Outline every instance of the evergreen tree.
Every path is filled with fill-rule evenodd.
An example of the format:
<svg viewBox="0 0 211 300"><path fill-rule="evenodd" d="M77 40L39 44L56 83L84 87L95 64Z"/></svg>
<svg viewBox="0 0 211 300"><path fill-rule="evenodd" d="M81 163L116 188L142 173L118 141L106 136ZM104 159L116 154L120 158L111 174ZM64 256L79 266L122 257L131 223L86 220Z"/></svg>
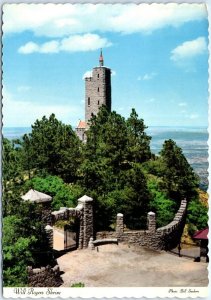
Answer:
<svg viewBox="0 0 211 300"><path fill-rule="evenodd" d="M192 197L197 195L196 189L198 186L198 178L195 174L192 168L187 161L187 160L183 154L181 148L177 146L175 142L171 139L164 142L163 148L160 152L164 166L163 171L163 188L167 191L169 196L173 199L177 199L179 202L183 198L191 199Z"/></svg>
<svg viewBox="0 0 211 300"><path fill-rule="evenodd" d="M129 143L128 148L129 146L129 155L130 153L129 160L132 161L139 162L141 163L146 161L150 159L151 155L150 147L150 143L151 137L150 137L146 134L145 129L147 129L147 126L145 126L143 119L139 119L137 114L134 108L133 108L129 118L128 118L126 123L129 131L128 134L129 134L128 139Z"/></svg>
<svg viewBox="0 0 211 300"><path fill-rule="evenodd" d="M62 177L65 181L70 182L74 181L77 175L76 174L81 161L81 144L78 138L72 129L71 126L63 124L63 123L57 120L53 113L48 119L44 116L41 120L37 120L32 127L32 132L28 136L26 135L23 137L22 146L25 159L27 166L26 168L34 168L38 171L46 172L52 175L58 175Z"/></svg>
<svg viewBox="0 0 211 300"><path fill-rule="evenodd" d="M107 228L115 221L117 212L121 212L125 214L125 221L130 228L143 227L146 220L146 212L149 199L145 177L137 161L139 160L138 153L138 149L141 151L145 138L143 132L145 127L142 121L137 120L137 115L132 117L128 122L121 116L115 112L108 113L107 108L102 106L97 116L93 116L90 122L90 127L87 133L87 142L85 146L85 158L80 170L81 178L80 182L91 196L95 199L95 219L99 230ZM133 124L134 118L137 124L135 133L132 129L136 126ZM146 159L143 154L142 150L142 160ZM134 149L136 143L140 146ZM146 137L147 143L148 146L148 140Z"/></svg>
<svg viewBox="0 0 211 300"><path fill-rule="evenodd" d="M3 137L3 153L2 157L3 173L3 195L2 200L3 216L12 214L16 211L18 204L17 198L20 193L20 190L24 180L23 168L21 162L22 162L21 157L21 149L17 147L15 141L11 141Z"/></svg>

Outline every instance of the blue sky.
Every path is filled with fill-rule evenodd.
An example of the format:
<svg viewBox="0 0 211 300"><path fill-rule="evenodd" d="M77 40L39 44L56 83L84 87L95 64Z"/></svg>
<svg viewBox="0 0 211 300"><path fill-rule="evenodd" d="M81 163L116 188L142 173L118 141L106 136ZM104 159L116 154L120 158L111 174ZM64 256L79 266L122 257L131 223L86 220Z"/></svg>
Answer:
<svg viewBox="0 0 211 300"><path fill-rule="evenodd" d="M202 4L185 4L123 5L94 5L86 4L80 5L28 4L5 4L3 8L3 108L3 121L5 127L13 127L20 126L27 127L34 123L37 118L55 113L58 119L75 127L79 119L84 119L84 74L98 64L100 48L103 48L105 65L112 69L112 109L126 117L130 114L131 108L134 107L147 126L207 126L208 120L208 24L206 7Z"/></svg>

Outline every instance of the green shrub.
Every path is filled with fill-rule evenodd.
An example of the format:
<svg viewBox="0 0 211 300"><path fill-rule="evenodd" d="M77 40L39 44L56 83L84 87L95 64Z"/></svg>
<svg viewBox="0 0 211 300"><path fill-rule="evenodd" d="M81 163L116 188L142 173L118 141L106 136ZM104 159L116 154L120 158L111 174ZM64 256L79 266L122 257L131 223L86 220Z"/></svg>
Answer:
<svg viewBox="0 0 211 300"><path fill-rule="evenodd" d="M193 235L195 231L203 229L207 227L208 225L208 217L207 212L208 214L208 208L201 203L198 199L193 199L188 203L187 214L188 231L191 236Z"/></svg>
<svg viewBox="0 0 211 300"><path fill-rule="evenodd" d="M60 207L64 207L65 206L69 207L73 207L77 205L77 199L83 195L83 191L80 186L79 186L75 184L66 184L62 179L57 176L53 176L49 175L50 176L42 177L35 177L30 180L26 181L25 186L25 191L29 190L31 188L47 194L53 197L52 204L52 209L55 210L59 210Z"/></svg>
<svg viewBox="0 0 211 300"><path fill-rule="evenodd" d="M79 283L75 283L70 286L72 287L85 287L85 284L81 282L77 282Z"/></svg>
<svg viewBox="0 0 211 300"><path fill-rule="evenodd" d="M155 179L152 179L148 180L148 187L151 194L150 209L151 210L156 213L156 221L157 227L161 227L166 225L172 221L174 217L176 210L176 204L173 200L169 199L168 198L163 192L159 191L158 185L159 186L158 180L154 178Z"/></svg>

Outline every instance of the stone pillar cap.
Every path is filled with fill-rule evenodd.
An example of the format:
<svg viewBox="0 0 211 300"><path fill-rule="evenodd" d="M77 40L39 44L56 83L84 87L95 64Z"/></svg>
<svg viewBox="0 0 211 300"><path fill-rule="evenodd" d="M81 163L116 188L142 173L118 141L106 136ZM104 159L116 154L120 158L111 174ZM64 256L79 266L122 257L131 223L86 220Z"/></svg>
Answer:
<svg viewBox="0 0 211 300"><path fill-rule="evenodd" d="M45 227L46 230L50 230L54 228L49 225L48 225L46 226Z"/></svg>
<svg viewBox="0 0 211 300"><path fill-rule="evenodd" d="M31 189L26 193L26 194L21 197L24 201L28 201L37 203L41 203L48 202L52 201L52 197L48 195L38 191Z"/></svg>
<svg viewBox="0 0 211 300"><path fill-rule="evenodd" d="M149 214L147 215L154 216L155 214L155 213L151 211L147 213Z"/></svg>
<svg viewBox="0 0 211 300"><path fill-rule="evenodd" d="M90 202L94 200L90 197L86 195L82 196L82 197L78 199L78 201L83 203L88 202Z"/></svg>
<svg viewBox="0 0 211 300"><path fill-rule="evenodd" d="M123 217L123 214L122 213L118 213L117 216L119 217Z"/></svg>
<svg viewBox="0 0 211 300"><path fill-rule="evenodd" d="M60 209L60 211L64 211L68 209L67 207L60 207L59 211Z"/></svg>

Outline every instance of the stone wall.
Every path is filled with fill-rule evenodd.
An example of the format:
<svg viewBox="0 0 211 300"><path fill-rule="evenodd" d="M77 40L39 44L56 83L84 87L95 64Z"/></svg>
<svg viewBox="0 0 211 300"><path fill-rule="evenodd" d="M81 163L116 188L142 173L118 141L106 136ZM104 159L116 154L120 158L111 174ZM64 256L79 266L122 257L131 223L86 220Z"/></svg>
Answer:
<svg viewBox="0 0 211 300"><path fill-rule="evenodd" d="M51 211L52 213L51 207L51 203L50 201L48 202L41 202L37 204L39 207L40 213L41 211L41 216L42 220L45 225L50 225L52 224L52 220Z"/></svg>
<svg viewBox="0 0 211 300"><path fill-rule="evenodd" d="M91 118L92 114L97 115L99 109L102 105L106 105L107 106L109 111L111 111L111 71L110 69L103 66L99 67L97 67L93 68L92 75L92 77L89 77L85 78L85 121L88 122Z"/></svg>
<svg viewBox="0 0 211 300"><path fill-rule="evenodd" d="M28 285L31 287L60 287L58 286L62 285L63 281L60 275L60 270L58 265L53 266L55 267L48 266L34 269L32 267L28 267L27 269L28 275Z"/></svg>
<svg viewBox="0 0 211 300"><path fill-rule="evenodd" d="M117 238L117 236L116 231L104 231L100 232L97 232L96 235L96 240L111 238Z"/></svg>
<svg viewBox="0 0 211 300"><path fill-rule="evenodd" d="M80 128L76 127L75 130L76 134L79 138L80 140L85 142L86 140L86 128Z"/></svg>
<svg viewBox="0 0 211 300"><path fill-rule="evenodd" d="M117 214L116 231L112 232L105 231L96 233L96 239L117 238L118 241L145 247L156 250L168 250L173 248L177 246L180 240L183 230L185 224L185 220L187 204L187 200L182 200L180 207L174 218L174 220L166 226L156 229L156 217L155 213L151 212L148 213L148 230L125 230L123 222L123 214Z"/></svg>
<svg viewBox="0 0 211 300"><path fill-rule="evenodd" d="M179 242L184 228L186 217L187 204L187 200L185 199L181 201L181 205L172 222L165 226L157 229L156 232L156 238L159 239L159 244L162 249L168 250L173 248L177 246Z"/></svg>
<svg viewBox="0 0 211 300"><path fill-rule="evenodd" d="M80 249L89 247L88 246L88 244L91 237L93 237L93 199L85 195L79 199L78 200L78 204L76 208L69 208L63 207L58 211L56 211L52 212L52 222L54 223L58 220L67 220L72 217L76 217L79 218L80 223L79 228L79 235L78 248Z"/></svg>

